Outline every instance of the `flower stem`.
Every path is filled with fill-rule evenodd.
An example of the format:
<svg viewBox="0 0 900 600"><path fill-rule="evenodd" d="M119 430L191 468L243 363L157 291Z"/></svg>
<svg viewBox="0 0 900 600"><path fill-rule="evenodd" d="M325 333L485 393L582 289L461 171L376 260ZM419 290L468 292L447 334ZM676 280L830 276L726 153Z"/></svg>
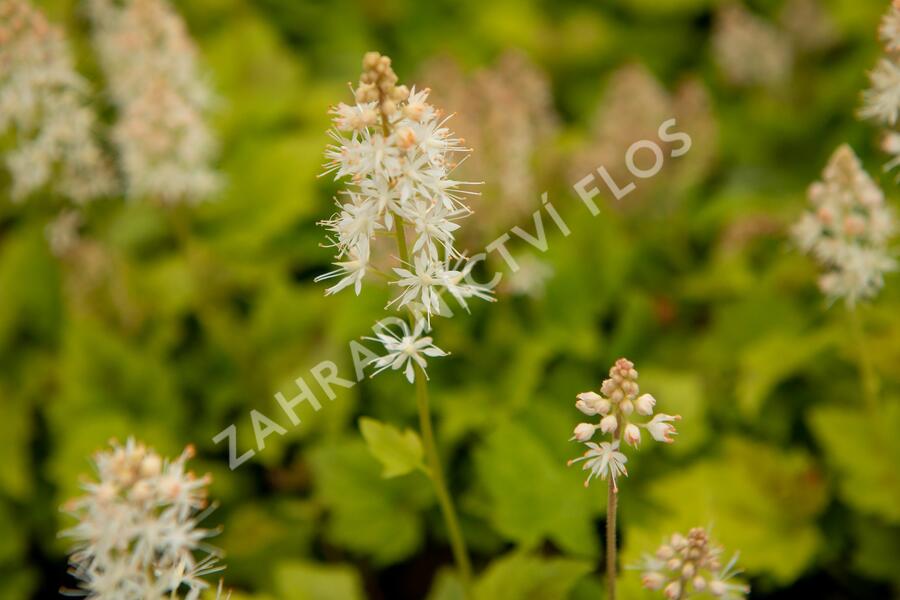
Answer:
<svg viewBox="0 0 900 600"><path fill-rule="evenodd" d="M616 565L617 559L616 538L617 503L618 495L614 486L613 479L610 477L608 484L608 498L606 532L606 560L607 582L607 600L615 600L616 596Z"/></svg>
<svg viewBox="0 0 900 600"><path fill-rule="evenodd" d="M416 378L416 394L419 416L420 428L429 469L429 474L435 490L447 528L454 557L462 580L463 586L467 594L470 586L472 569L465 543L454 506L447 488L432 428L430 413L428 390L424 370L417 367L418 372Z"/></svg>
<svg viewBox="0 0 900 600"><path fill-rule="evenodd" d="M857 349L857 353L865 403L871 418L877 419L877 407L879 388L878 377L870 356L864 334L861 320L855 308L848 310L849 314L852 332Z"/></svg>
<svg viewBox="0 0 900 600"><path fill-rule="evenodd" d="M429 476L435 491L447 529L455 562L459 570L465 593L469 593L472 575L471 564L456 512L446 484L432 428L426 373L420 366L416 365L416 397L420 429L429 470ZM401 260L408 263L409 257L405 233L405 223L402 217L394 213L397 244ZM414 327L414 315L410 312L409 316L410 324Z"/></svg>
<svg viewBox="0 0 900 600"><path fill-rule="evenodd" d="M616 540L617 518L618 491L614 479L610 476L608 484L607 522L606 533L606 560L607 582L607 600L616 600L617 561L617 547ZM613 436L614 441L621 442L622 427L617 427ZM623 423L622 415L617 413L618 422Z"/></svg>

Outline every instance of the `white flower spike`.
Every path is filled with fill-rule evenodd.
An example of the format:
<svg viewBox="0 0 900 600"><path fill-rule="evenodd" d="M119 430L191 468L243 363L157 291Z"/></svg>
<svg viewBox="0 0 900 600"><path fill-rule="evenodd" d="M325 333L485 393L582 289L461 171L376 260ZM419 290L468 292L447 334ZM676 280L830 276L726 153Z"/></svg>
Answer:
<svg viewBox="0 0 900 600"><path fill-rule="evenodd" d="M390 264L385 269L389 283L400 288L400 293L387 305L399 309L413 308L417 303L429 318L440 313L440 296L446 291L467 309L466 298L475 297L493 301L488 288L467 282L473 263L465 259L455 246L454 236L460 226L458 222L472 213L462 199L474 193L464 188L468 185L450 176L469 151L446 126L447 118L427 103L428 91L399 85L388 57L370 51L363 60L363 73L355 93L355 105L340 104L332 109L334 128L329 132L333 142L326 150L324 172L348 181L336 200L338 212L320 224L328 230L330 245L336 252L335 264L342 268L317 278L342 277L338 284L326 290L329 295L352 285L358 295L368 270L359 267L356 257L365 256L378 265ZM396 236L401 256L386 246L376 236ZM450 261L457 261L457 266L450 268Z"/></svg>
<svg viewBox="0 0 900 600"><path fill-rule="evenodd" d="M84 483L85 496L70 501L62 508L78 520L78 524L60 534L76 541L70 560L73 573L88 597L100 600L160 600L181 598L195 600L211 585L202 578L225 568L218 565L218 553L205 542L216 532L200 528L198 524L209 511L206 489L211 480L210 476L197 477L185 469L187 460L194 455L190 446L175 460L168 460L131 438L123 446L113 442L111 450L97 453L94 460L99 480Z"/></svg>
<svg viewBox="0 0 900 600"><path fill-rule="evenodd" d="M865 171L850 146L842 145L833 154L823 172L822 181L813 183L808 192L810 208L795 225L792 231L795 242L803 251L812 255L825 271L818 282L822 291L831 301L842 297L851 309L860 300L874 297L883 285L885 274L896 269L896 263L888 250L887 244L895 228L894 216L884 199L882 191Z"/></svg>

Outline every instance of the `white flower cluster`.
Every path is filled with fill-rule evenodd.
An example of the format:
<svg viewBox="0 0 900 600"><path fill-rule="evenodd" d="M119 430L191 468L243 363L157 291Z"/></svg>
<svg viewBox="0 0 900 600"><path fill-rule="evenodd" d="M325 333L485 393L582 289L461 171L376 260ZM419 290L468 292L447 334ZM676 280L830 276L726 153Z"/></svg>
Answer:
<svg viewBox="0 0 900 600"><path fill-rule="evenodd" d="M662 590L665 597L670 600L682 600L700 595L708 594L722 600L742 600L750 591L747 585L729 581L741 573L735 567L739 555L736 553L726 565L722 566L721 562L722 548L710 541L707 531L703 528L697 527L690 530L686 537L678 533L672 535L669 541L660 546L654 555L645 555L642 564L634 568L642 570L642 582L644 587L653 590Z"/></svg>
<svg viewBox="0 0 900 600"><path fill-rule="evenodd" d="M14 148L7 153L6 162L12 178L12 198L21 199L52 183L53 190L78 203L113 192L116 186L111 166L95 140L96 116L88 105L89 85L75 70L67 44L60 29L48 23L45 16L24 0L0 0L0 135L10 131L14 132Z"/></svg>
<svg viewBox="0 0 900 600"><path fill-rule="evenodd" d="M821 290L831 299L843 298L850 308L859 300L873 297L883 285L885 273L896 269L896 263L887 251L887 243L895 227L893 214L886 204L882 191L865 171L851 148L843 144L833 154L823 172L823 180L812 184L807 193L812 210L808 211L793 228L793 235L799 247L813 256L826 269L819 281Z"/></svg>
<svg viewBox="0 0 900 600"><path fill-rule="evenodd" d="M870 87L863 92L863 106L859 112L860 117L871 120L890 128L896 128L900 109L900 0L895 0L883 18L879 30L879 36L884 45L884 53L873 70L869 73ZM886 171L900 165L900 134L894 129L885 132L881 148L893 157L885 166Z"/></svg>
<svg viewBox="0 0 900 600"><path fill-rule="evenodd" d="M170 203L200 200L215 192L221 183L218 175L210 166L218 146L203 117L213 101L213 97L198 69L196 51L182 20L166 0L90 0L87 5L94 29L93 39L118 115L111 137L118 150L129 196L139 198L151 198Z"/></svg>
<svg viewBox="0 0 900 600"><path fill-rule="evenodd" d="M102 600L160 600L179 597L183 591L185 600L195 600L211 585L201 577L220 570L215 552L203 541L215 532L197 527L207 506L206 489L211 476L197 477L186 471L186 462L194 453L190 446L177 459L170 461L130 438L124 446L112 442L111 450L97 453L94 460L99 480L86 482L83 487L87 494L68 503L63 509L79 520L78 524L61 534L76 539L76 545L70 557L73 575L79 579L87 597Z"/></svg>
<svg viewBox="0 0 900 600"><path fill-rule="evenodd" d="M327 147L325 173L333 173L336 179L348 178L348 185L336 201L339 212L321 223L328 231L330 246L336 248L336 269L317 277L316 281L338 279L325 293L330 295L351 286L359 296L366 273L379 274L400 291L388 306L407 309L430 324L430 316L441 313L441 295L447 291L465 308L469 298L493 299L487 287L469 282L473 262L466 260L455 247L454 233L459 227L458 221L471 213L461 198L467 193L450 175L467 150L445 125L447 119L427 102L428 90L415 91L398 84L389 58L372 51L365 56L355 105L340 104L332 109L334 127L329 134L335 142ZM418 343L404 344L406 354L423 343L425 326L417 324L413 330L387 335L398 344L412 336ZM378 247L379 237L396 237L396 250ZM378 336L390 353L399 347ZM392 360L379 366L403 365ZM412 380L411 361L406 375Z"/></svg>
<svg viewBox="0 0 900 600"><path fill-rule="evenodd" d="M719 10L716 16L712 41L715 59L721 72L730 83L737 86L747 86L762 85L773 86L783 83L789 79L793 66L793 50L787 36L775 26L747 10L741 3L731 3Z"/></svg>
<svg viewBox="0 0 900 600"><path fill-rule="evenodd" d="M581 423L576 426L571 440L584 443L589 447L583 456L569 461L569 465L584 460L583 470L591 470L585 484L586 488L593 477L610 478L614 491L617 491L616 477L628 474L625 465L627 458L620 450L621 439L636 449L641 443L641 428L647 429L653 439L670 444L674 441L671 436L677 433L672 422L681 419L680 415L653 414L656 401L650 394L641 394L637 382L638 374L632 362L624 358L619 358L609 372L609 378L603 381L600 394L590 391L578 394L575 406L585 415L601 417L599 423ZM598 429L604 434L610 435L611 441L598 444L590 441ZM643 423L633 423L634 414L653 418Z"/></svg>

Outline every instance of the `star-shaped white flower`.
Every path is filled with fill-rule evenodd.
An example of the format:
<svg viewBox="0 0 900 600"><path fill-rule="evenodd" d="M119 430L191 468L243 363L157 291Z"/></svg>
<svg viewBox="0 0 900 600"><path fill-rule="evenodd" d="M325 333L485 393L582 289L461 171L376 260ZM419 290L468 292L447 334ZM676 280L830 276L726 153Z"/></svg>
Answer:
<svg viewBox="0 0 900 600"><path fill-rule="evenodd" d="M376 369L371 376L373 376L387 369L398 370L402 368L407 379L412 384L415 380L415 367L414 363L418 365L427 378L426 368L427 364L425 356L432 357L447 356L446 352L435 346L430 336L423 336L426 320L418 320L412 332L406 323L398 320L397 325L400 330L399 334L385 325L380 325L380 330L374 338L370 337L366 338L381 343L388 353L378 358L374 362Z"/></svg>
<svg viewBox="0 0 900 600"><path fill-rule="evenodd" d="M587 441L588 449L583 456L569 461L569 465L584 460L583 470L590 470L590 474L583 485L588 486L592 478L599 477L603 480L610 478L612 482L614 491L617 491L616 478L620 475L628 476L625 465L627 458L624 454L618 451L619 445L618 440L611 443L607 442L596 443Z"/></svg>

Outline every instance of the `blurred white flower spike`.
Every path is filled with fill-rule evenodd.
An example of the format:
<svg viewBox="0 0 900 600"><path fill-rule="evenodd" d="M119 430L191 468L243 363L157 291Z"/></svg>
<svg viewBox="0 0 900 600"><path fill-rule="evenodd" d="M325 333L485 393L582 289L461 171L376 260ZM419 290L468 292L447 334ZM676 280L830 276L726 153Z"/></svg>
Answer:
<svg viewBox="0 0 900 600"><path fill-rule="evenodd" d="M215 100L197 64L197 52L183 21L166 0L88 0L87 5L93 28L93 41L114 103L118 112L112 136L126 181L126 190L129 197L169 203L196 202L207 198L220 188L220 177L211 165L217 151L217 143L204 118Z"/></svg>
<svg viewBox="0 0 900 600"><path fill-rule="evenodd" d="M78 520L77 524L60 535L76 540L70 557L71 573L79 580L84 596L99 600L158 600L180 598L195 600L212 585L202 577L224 569L218 562L218 552L204 541L218 532L198 527L199 522L208 514L207 487L211 480L210 476L197 477L186 469L186 464L195 452L189 446L176 460L169 460L130 438L124 446L112 441L111 449L95 454L94 464L98 479L82 483L86 494L67 503L62 509Z"/></svg>
<svg viewBox="0 0 900 600"><path fill-rule="evenodd" d="M12 199L20 200L45 187L77 203L114 193L117 187L112 166L95 139L96 117L89 104L90 86L75 70L70 52L61 29L49 23L44 15L24 0L0 0L0 135L12 133L13 147L4 157L12 179Z"/></svg>
<svg viewBox="0 0 900 600"><path fill-rule="evenodd" d="M882 191L865 171L851 148L843 144L833 154L823 172L822 181L813 183L808 190L810 208L794 226L792 231L796 244L820 263L824 271L819 280L820 289L831 301L842 298L851 309L858 301L874 297L883 286L885 273L895 270L897 265L888 249L888 242L895 229L894 215L886 204Z"/></svg>
<svg viewBox="0 0 900 600"><path fill-rule="evenodd" d="M873 121L889 129L883 133L882 150L891 155L892 159L883 167L887 172L900 164L900 135L896 130L900 113L900 0L895 0L882 19L878 32L879 37L883 44L883 53L875 67L869 73L870 86L862 93L863 105L858 112L861 118Z"/></svg>
<svg viewBox="0 0 900 600"><path fill-rule="evenodd" d="M695 597L712 597L722 600L742 600L751 591L748 585L733 580L742 572L735 567L740 554L735 553L724 567L721 562L723 548L710 540L706 529L697 527L690 530L686 536L677 533L659 547L653 555L645 554L642 563L631 568L642 571L642 584L646 589L662 591L663 596L669 600L684 600Z"/></svg>
<svg viewBox="0 0 900 600"><path fill-rule="evenodd" d="M603 381L599 394L593 391L584 392L577 395L576 408L585 415L599 417L599 423L581 423L576 426L570 440L584 443L589 447L583 456L569 461L569 465L584 461L583 469L590 471L585 483L586 488L592 478L609 479L614 492L618 491L616 478L621 475L627 476L625 465L628 457L620 451L622 441L637 449L641 442L641 428L646 429L654 440L667 443L675 442L672 436L677 434L673 422L681 419L680 415L652 414L657 400L649 394L641 394L637 382L638 374L632 362L621 357L609 371L609 378ZM590 441L598 430L612 438L610 442L595 443ZM634 421L636 415L653 417L648 421L640 424Z"/></svg>
<svg viewBox="0 0 900 600"><path fill-rule="evenodd" d="M366 272L380 272L374 263L388 265L392 273L381 273L402 291L390 304L402 308L419 301L429 316L439 312L437 298L443 292L468 287L479 288L462 297L481 296L484 292L479 285L458 282L459 270L450 267L449 262L462 258L454 244L454 232L461 226L456 222L472 213L462 199L475 193L450 176L468 151L446 126L447 118L427 102L428 90L409 90L398 82L388 57L371 52L366 55L354 105L340 104L332 109L334 127L330 133L333 143L326 150L325 174L334 174L335 179L348 179L348 184L336 200L338 210L330 219L320 222L329 233L329 245L336 250L336 270L321 276L317 280L341 277L326 293L334 293L352 285L357 295L361 294L361 283ZM389 246L381 253L376 238L382 235L397 236L401 257L393 258Z"/></svg>

